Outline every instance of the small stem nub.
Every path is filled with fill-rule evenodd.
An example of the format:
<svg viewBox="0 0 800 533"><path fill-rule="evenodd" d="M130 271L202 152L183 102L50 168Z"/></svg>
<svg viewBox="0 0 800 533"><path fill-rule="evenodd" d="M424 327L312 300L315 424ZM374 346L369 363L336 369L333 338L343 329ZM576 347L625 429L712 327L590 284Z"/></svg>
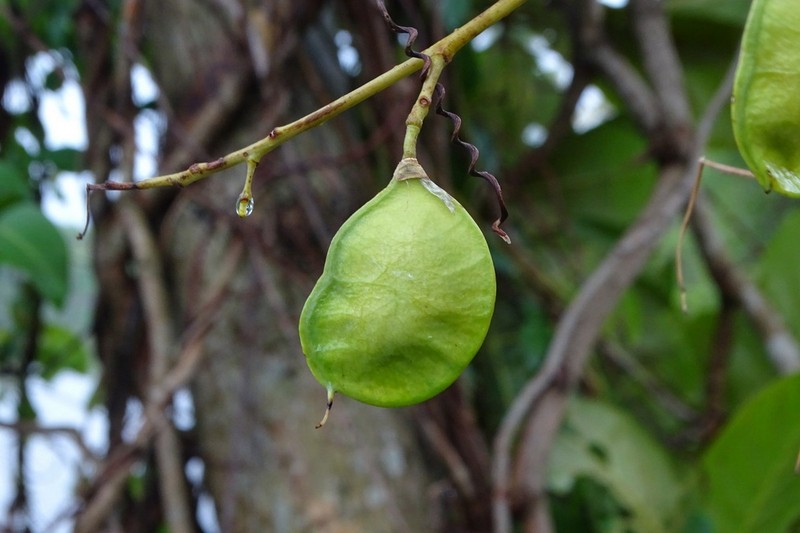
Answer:
<svg viewBox="0 0 800 533"><path fill-rule="evenodd" d="M237 200L236 209L238 216L243 218L251 215L254 207L254 199L252 193L252 184L254 174L259 162L258 160L251 159L247 159L247 172L244 187Z"/></svg>
<svg viewBox="0 0 800 533"><path fill-rule="evenodd" d="M319 429L325 425L329 417L330 412L332 407L335 393L331 384L327 384L327 396L326 409L322 419L315 427L315 429Z"/></svg>
<svg viewBox="0 0 800 533"><path fill-rule="evenodd" d="M88 231L91 217L91 211L90 196L92 192L97 190L108 191L126 191L140 188L139 187L136 182L123 182L107 181L102 183L91 183L87 184L85 189L86 193L86 213L85 224L83 230L77 234L77 239L82 240Z"/></svg>

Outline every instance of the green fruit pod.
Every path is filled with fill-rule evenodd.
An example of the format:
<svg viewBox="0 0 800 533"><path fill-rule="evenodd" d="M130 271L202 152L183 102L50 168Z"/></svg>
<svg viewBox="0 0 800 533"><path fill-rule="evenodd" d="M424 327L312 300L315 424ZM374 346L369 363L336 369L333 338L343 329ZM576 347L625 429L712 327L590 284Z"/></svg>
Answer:
<svg viewBox="0 0 800 533"><path fill-rule="evenodd" d="M735 139L744 160L764 189L795 197L800 196L800 150L797 143L800 138L800 97L797 92L800 85L800 4L795 0L753 0L744 31L734 85L732 108L732 121Z"/></svg>
<svg viewBox="0 0 800 533"><path fill-rule="evenodd" d="M301 345L311 372L329 390L329 408L333 393L338 392L370 405L393 407L415 404L431 398L453 383L477 353L486 335L494 309L496 287L493 263L483 234L463 207L429 179L415 159L403 159L387 187L350 217L337 232L331 243L322 275L305 303L299 323Z"/></svg>

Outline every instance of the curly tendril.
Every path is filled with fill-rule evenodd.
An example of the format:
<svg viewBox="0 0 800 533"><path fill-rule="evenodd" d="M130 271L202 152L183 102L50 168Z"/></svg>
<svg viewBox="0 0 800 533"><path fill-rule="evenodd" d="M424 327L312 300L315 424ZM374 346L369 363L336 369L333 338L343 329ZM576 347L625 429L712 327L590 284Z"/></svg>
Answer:
<svg viewBox="0 0 800 533"><path fill-rule="evenodd" d="M451 135L451 142L455 142L467 150L470 156L470 163L468 169L469 175L481 178L487 181L493 189L500 209L500 216L492 225L492 230L503 239L506 243L510 244L511 240L509 236L500 226L508 217L508 212L504 201L501 187L496 177L487 171L479 171L475 169L476 164L480 154L478 148L474 145L463 140L459 136L462 120L458 115L445 109L442 104L446 92L443 85L439 83L435 87L436 113L450 119L453 123L453 131Z"/></svg>
<svg viewBox="0 0 800 533"><path fill-rule="evenodd" d="M426 54L414 51L412 47L418 35L418 30L412 27L401 26L395 23L389 14L384 4L383 0L376 0L377 5L383 16L386 22L393 31L398 34L408 34L408 39L404 50L407 57L421 59L425 62L420 74L420 78L425 78L431 63L430 57Z"/></svg>

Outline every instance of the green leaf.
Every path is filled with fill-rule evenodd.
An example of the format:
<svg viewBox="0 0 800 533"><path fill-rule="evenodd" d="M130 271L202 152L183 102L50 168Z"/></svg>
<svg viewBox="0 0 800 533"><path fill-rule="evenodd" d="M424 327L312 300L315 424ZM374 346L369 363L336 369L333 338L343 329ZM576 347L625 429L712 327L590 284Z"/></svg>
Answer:
<svg viewBox="0 0 800 533"><path fill-rule="evenodd" d="M780 311L788 326L796 336L800 336L800 278L797 274L797 266L800 262L800 249L797 245L797 229L800 222L800 211L792 211L783 217L779 227L770 240L759 262L759 276L760 284L769 300Z"/></svg>
<svg viewBox="0 0 800 533"><path fill-rule="evenodd" d="M0 264L5 263L17 268L26 273L42 296L59 306L63 304L67 292L68 282L68 269L67 250L63 239L56 228L41 212L36 206L30 203L24 203L11 207L0 214Z"/></svg>
<svg viewBox="0 0 800 533"><path fill-rule="evenodd" d="M69 330L59 326L47 324L40 339L40 345L37 360L40 365L40 375L46 380L52 379L59 371L68 369L82 373L86 373L89 367L89 353L82 339Z"/></svg>
<svg viewBox="0 0 800 533"><path fill-rule="evenodd" d="M673 16L691 16L706 22L723 22L729 24L741 26L744 24L750 4L750 0L673 0L666 5Z"/></svg>
<svg viewBox="0 0 800 533"><path fill-rule="evenodd" d="M62 149L50 150L44 150L41 159L52 163L61 171L72 171L74 172L80 170L80 167L82 152L78 150L70 148L60 148Z"/></svg>
<svg viewBox="0 0 800 533"><path fill-rule="evenodd" d="M31 192L27 184L27 179L25 175L18 166L6 161L0 161L0 209L17 202L31 198Z"/></svg>
<svg viewBox="0 0 800 533"><path fill-rule="evenodd" d="M625 118L618 118L609 121L583 134L569 137L562 142L552 161L557 171L571 177L561 188L565 204L576 224L592 237L599 236L613 242L638 214L642 206L651 193L655 168L631 163L646 149L637 133Z"/></svg>
<svg viewBox="0 0 800 533"><path fill-rule="evenodd" d="M800 409L800 375L795 375L775 382L758 393L740 408L707 452L703 460L707 483L704 489L710 514L715 523L717 532L734 533L752 533L794 531L800 519L800 477L793 471L800 441L800 424L795 423Z"/></svg>
<svg viewBox="0 0 800 533"><path fill-rule="evenodd" d="M626 511L621 518L627 522L628 530L654 533L678 530L678 525L673 520L679 516L678 509L684 489L664 450L632 419L617 408L599 401L576 398L570 404L566 423L557 439L549 466L549 489L560 494L571 491L580 478L589 478L605 486Z"/></svg>

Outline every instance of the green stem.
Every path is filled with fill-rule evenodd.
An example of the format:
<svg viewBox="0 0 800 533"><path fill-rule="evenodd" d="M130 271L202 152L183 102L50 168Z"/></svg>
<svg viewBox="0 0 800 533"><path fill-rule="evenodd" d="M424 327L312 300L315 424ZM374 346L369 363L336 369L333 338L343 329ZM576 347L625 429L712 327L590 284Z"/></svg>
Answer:
<svg viewBox="0 0 800 533"><path fill-rule="evenodd" d="M446 64L446 59L442 54L430 55L430 65L418 97L408 116L406 123L407 127L403 145L403 158L412 158L416 159L416 151L417 139L424 120L427 115L432 104L433 96L434 91L439 78Z"/></svg>
<svg viewBox="0 0 800 533"><path fill-rule="evenodd" d="M254 199L252 193L252 185L254 174L258 165L258 161L253 159L247 159L247 170L245 182L243 189L237 200L236 209L238 216L243 217L249 216L253 212Z"/></svg>
<svg viewBox="0 0 800 533"><path fill-rule="evenodd" d="M153 177L132 184L128 183L107 182L91 188L113 190L146 189L171 186L185 186L205 178L220 171L248 161L256 163L266 154L293 137L325 122L371 97L422 68L424 62L420 59L409 59L347 94L344 95L323 107L289 124L273 129L268 136L248 146L230 153L214 161L197 163L180 172ZM527 0L499 0L486 10L421 53L442 59L442 67L464 46L485 29L507 16Z"/></svg>

